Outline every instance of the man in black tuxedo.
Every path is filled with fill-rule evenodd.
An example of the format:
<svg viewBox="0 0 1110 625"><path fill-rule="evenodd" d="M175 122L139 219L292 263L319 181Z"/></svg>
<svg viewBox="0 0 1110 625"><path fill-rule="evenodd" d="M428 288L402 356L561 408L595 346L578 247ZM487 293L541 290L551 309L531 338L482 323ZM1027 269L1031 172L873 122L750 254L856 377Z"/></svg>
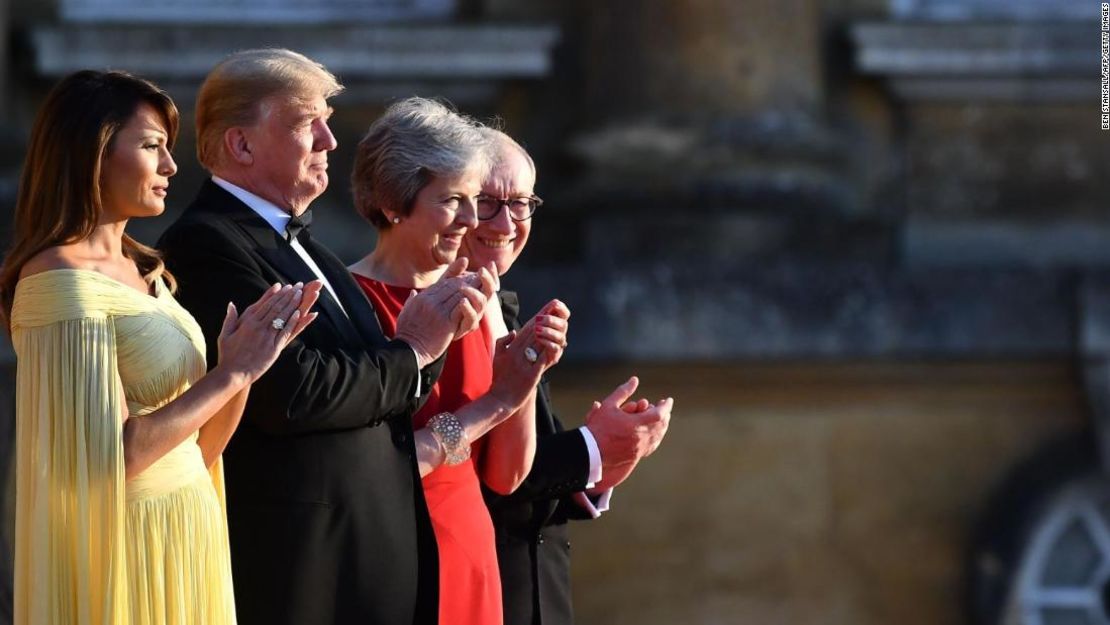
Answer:
<svg viewBox="0 0 1110 625"><path fill-rule="evenodd" d="M629 402L639 382L633 377L591 408L582 427L566 432L553 410L546 382L541 383L537 395L536 418L537 446L532 468L522 485L511 495L501 496L488 490L484 492L495 528L506 625L570 625L573 621L569 574L569 543L566 525L568 520L597 518L606 509L613 488L627 478L639 461L657 449L668 427L673 400L667 397L654 405L643 399ZM500 131L489 130L491 170L483 183L478 203L479 226L465 235L463 251L473 265L495 263L499 274L506 273L526 245L534 213L541 201L534 194L536 171L532 159L520 145ZM520 328L516 293L501 291L501 306L507 325L514 330Z"/></svg>
<svg viewBox="0 0 1110 625"><path fill-rule="evenodd" d="M328 99L343 89L326 68L289 50L253 50L233 54L214 68L200 89L197 102L198 157L213 176L160 242L168 265L179 281L179 300L198 320L208 341L210 366L217 362L216 339L229 300L241 307L255 300L270 284L302 282L322 289L317 307L319 316L250 390L241 425L224 453L232 563L238 616L240 625L313 624L431 625L437 620L437 551L417 470L411 418L438 375L447 344L478 324L463 301L480 310L493 291L493 277L480 271L480 292L459 275L462 263L453 266L447 277L407 303L392 341L383 336L372 308L341 262L310 235L308 206L327 186L327 153L337 146L328 124Z"/></svg>

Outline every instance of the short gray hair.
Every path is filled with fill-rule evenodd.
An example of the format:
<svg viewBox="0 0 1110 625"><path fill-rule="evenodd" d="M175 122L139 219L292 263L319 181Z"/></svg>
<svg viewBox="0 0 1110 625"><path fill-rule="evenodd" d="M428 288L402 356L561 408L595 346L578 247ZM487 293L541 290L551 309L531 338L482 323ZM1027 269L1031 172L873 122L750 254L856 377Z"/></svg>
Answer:
<svg viewBox="0 0 1110 625"><path fill-rule="evenodd" d="M389 228L390 224L385 214L387 210L406 216L410 214L417 194L435 177L458 176L478 166L484 170L488 165L486 147L489 141L479 123L454 111L441 102L419 97L411 97L392 104L371 126L358 144L351 179L356 210L379 230Z"/></svg>
<svg viewBox="0 0 1110 625"><path fill-rule="evenodd" d="M213 68L201 86L196 101L197 156L202 165L211 172L218 167L223 155L223 136L230 127L254 125L262 113L262 103L273 96L285 95L295 99L330 98L341 92L344 88L324 66L299 53L287 49L269 48L240 51L230 55Z"/></svg>
<svg viewBox="0 0 1110 625"><path fill-rule="evenodd" d="M481 132L488 142L487 153L490 166L495 167L503 165L506 159L504 157L506 150L515 150L523 157L530 167L533 177L538 173L534 161L526 149L508 134L496 127L482 127Z"/></svg>

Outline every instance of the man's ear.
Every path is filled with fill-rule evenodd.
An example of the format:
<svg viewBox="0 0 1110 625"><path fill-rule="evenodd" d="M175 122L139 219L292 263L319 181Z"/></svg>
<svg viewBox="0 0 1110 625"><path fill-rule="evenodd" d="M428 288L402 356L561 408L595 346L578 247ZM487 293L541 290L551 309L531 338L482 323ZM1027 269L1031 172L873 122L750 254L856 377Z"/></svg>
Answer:
<svg viewBox="0 0 1110 625"><path fill-rule="evenodd" d="M246 132L240 127L233 127L226 130L223 137L225 150L238 165L249 165L253 164L253 155L251 149L251 144Z"/></svg>

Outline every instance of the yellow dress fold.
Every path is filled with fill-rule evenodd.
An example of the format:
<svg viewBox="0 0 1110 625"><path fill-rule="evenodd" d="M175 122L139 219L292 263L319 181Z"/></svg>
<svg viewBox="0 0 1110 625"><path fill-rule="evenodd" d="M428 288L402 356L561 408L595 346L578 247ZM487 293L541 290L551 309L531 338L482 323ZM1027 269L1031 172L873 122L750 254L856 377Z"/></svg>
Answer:
<svg viewBox="0 0 1110 625"><path fill-rule="evenodd" d="M20 625L234 625L235 619L220 462L206 468L194 435L128 482L124 476L122 425L125 415L142 416L173 400L205 373L204 340L199 327L162 284L156 284L156 296L146 295L94 271L65 269L45 272L22 279L17 285L12 312L12 337L17 357L16 410L16 491L15 624Z"/></svg>

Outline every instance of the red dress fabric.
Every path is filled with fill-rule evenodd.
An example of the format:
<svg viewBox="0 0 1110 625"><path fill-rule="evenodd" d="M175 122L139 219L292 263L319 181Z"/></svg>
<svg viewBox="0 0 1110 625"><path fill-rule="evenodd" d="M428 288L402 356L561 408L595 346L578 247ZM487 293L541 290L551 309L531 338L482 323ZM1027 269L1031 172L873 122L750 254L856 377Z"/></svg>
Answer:
<svg viewBox="0 0 1110 625"><path fill-rule="evenodd" d="M439 624L444 625L501 625L503 620L501 589L493 526L481 493L476 467L481 458L484 439L473 442L471 459L456 466L442 466L423 478L422 483L438 546L439 560ZM414 429L422 428L433 415L442 412L453 412L485 393L492 383L492 332L483 319L479 329L452 343L448 349L442 373L430 392L427 402L414 416ZM391 337L395 334L397 318L412 289L388 285L354 273L356 280L373 304L384 334Z"/></svg>

